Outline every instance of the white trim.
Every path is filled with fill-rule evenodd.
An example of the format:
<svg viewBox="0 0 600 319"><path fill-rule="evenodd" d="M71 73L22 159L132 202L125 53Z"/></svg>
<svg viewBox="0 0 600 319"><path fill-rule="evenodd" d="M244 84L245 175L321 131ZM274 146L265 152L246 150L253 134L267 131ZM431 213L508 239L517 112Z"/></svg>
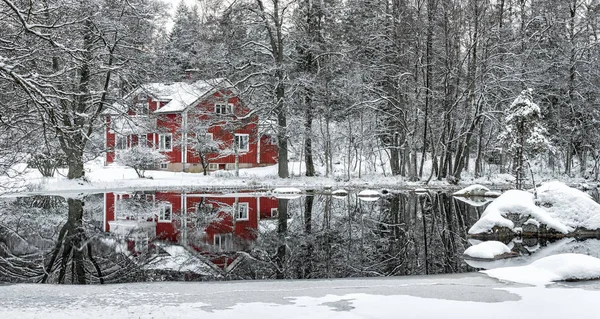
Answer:
<svg viewBox="0 0 600 319"><path fill-rule="evenodd" d="M182 155L182 162L183 166L182 169L185 170L185 165L187 162L187 155L188 151L187 140L187 120L188 114L185 110L182 114L182 118L181 129L182 130L181 139L183 146L181 151Z"/></svg>
<svg viewBox="0 0 600 319"><path fill-rule="evenodd" d="M209 163L208 166L208 170L218 170L219 168L219 164L217 163Z"/></svg>
<svg viewBox="0 0 600 319"><path fill-rule="evenodd" d="M261 213L260 204L260 197L256 197L257 209L256 213L257 215L257 221L260 221L260 211Z"/></svg>
<svg viewBox="0 0 600 319"><path fill-rule="evenodd" d="M103 231L106 232L108 231L106 225L108 224L107 217L107 199L107 193L104 193L104 199L103 216L104 216L103 221ZM114 211L114 207L113 210ZM114 214L114 212L112 213ZM114 197L114 194L113 195Z"/></svg>
<svg viewBox="0 0 600 319"><path fill-rule="evenodd" d="M257 164L260 164L260 154L261 144L261 140L262 136L258 136L257 141L257 157L256 161L257 159Z"/></svg>
<svg viewBox="0 0 600 319"><path fill-rule="evenodd" d="M278 217L278 208L271 208L270 215L271 218Z"/></svg>

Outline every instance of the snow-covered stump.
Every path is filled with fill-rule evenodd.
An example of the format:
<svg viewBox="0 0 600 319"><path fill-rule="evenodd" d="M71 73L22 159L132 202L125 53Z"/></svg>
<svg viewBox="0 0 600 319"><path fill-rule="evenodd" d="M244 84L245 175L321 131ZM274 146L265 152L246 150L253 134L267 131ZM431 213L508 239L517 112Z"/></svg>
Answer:
<svg viewBox="0 0 600 319"><path fill-rule="evenodd" d="M541 185L537 190L538 198L529 192L517 190L511 190L504 193L488 206L478 221L469 229L468 233L471 238L486 239L511 238L516 236L525 237L555 238L574 237L595 237L600 235L600 204L596 203L589 195L559 182L549 182Z"/></svg>

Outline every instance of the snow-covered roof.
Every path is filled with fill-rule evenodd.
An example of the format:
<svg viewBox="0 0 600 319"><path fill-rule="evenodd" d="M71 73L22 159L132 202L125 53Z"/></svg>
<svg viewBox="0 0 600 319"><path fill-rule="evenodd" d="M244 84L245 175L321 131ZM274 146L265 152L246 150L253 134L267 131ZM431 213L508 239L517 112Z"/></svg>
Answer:
<svg viewBox="0 0 600 319"><path fill-rule="evenodd" d="M156 99L167 103L153 113L159 114L164 113L176 113L184 111L188 107L194 105L198 101L218 89L234 89L233 84L228 80L224 78L216 78L205 80L199 80L191 83L185 82L157 83L148 83L142 85L137 89L125 96L123 100L129 102L137 95L144 93ZM126 111L122 102L117 102L112 106L116 110Z"/></svg>

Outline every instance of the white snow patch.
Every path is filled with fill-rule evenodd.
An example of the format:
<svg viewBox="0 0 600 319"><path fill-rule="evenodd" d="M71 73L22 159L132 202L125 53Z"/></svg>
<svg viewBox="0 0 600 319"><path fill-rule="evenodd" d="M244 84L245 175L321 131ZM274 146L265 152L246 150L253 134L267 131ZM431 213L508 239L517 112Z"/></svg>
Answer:
<svg viewBox="0 0 600 319"><path fill-rule="evenodd" d="M495 258L495 257L506 253L510 253L511 249L503 243L498 241L485 241L473 246L472 246L465 250L464 255L468 256L472 258L491 259Z"/></svg>
<svg viewBox="0 0 600 319"><path fill-rule="evenodd" d="M379 192L378 192L374 190L362 190L357 195L360 200L367 201L376 201L378 200L380 196Z"/></svg>
<svg viewBox="0 0 600 319"><path fill-rule="evenodd" d="M482 272L492 277L502 280L535 285L543 285L548 284L554 281L577 280L587 280L600 278L600 259L582 254L559 254L540 259L527 266L500 268L483 271Z"/></svg>
<svg viewBox="0 0 600 319"><path fill-rule="evenodd" d="M458 191L454 193L453 194L453 195L458 196L485 196L489 191L490 193L490 189L484 186L478 184L474 184L474 185L469 186Z"/></svg>

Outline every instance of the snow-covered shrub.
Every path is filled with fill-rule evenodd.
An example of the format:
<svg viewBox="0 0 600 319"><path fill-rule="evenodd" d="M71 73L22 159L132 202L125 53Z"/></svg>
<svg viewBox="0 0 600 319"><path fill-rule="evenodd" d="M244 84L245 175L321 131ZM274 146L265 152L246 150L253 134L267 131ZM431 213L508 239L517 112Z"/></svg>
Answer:
<svg viewBox="0 0 600 319"><path fill-rule="evenodd" d="M528 159L547 150L551 149L550 143L546 136L548 131L542 124L541 110L537 104L533 102L532 89L527 89L522 91L518 97L514 100L507 111L505 119L505 127L502 133L500 134L499 139L506 144L506 150L513 158L513 170L516 180L516 188L521 189L523 185L523 181L525 177L525 164L528 164Z"/></svg>
<svg viewBox="0 0 600 319"><path fill-rule="evenodd" d="M135 146L129 149L117 152L117 162L123 165L133 168L137 172L138 177L143 178L146 170L155 169L158 165L167 161L167 156L161 153L159 150L142 146Z"/></svg>

